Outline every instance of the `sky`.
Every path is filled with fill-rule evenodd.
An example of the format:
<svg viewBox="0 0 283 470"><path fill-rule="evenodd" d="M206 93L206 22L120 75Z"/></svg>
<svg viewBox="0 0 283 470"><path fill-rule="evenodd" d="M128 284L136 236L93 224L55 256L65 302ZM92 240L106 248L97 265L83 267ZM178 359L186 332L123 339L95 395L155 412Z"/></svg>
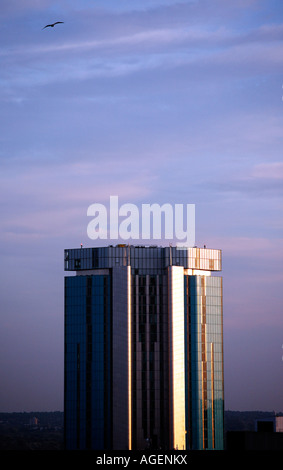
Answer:
<svg viewBox="0 0 283 470"><path fill-rule="evenodd" d="M61 0L1 0L0 17L0 261L0 369L1 373L0 412L63 410L64 336L64 248L95 246L87 233L88 220L87 209L93 203L108 204L111 195L118 195L120 203L194 204L196 213L196 245L222 249L224 293L224 373L225 409L238 410L283 411L283 272L283 203L283 4L281 0ZM63 21L53 28L44 26L56 21ZM111 240L98 240L99 245L111 244Z"/></svg>

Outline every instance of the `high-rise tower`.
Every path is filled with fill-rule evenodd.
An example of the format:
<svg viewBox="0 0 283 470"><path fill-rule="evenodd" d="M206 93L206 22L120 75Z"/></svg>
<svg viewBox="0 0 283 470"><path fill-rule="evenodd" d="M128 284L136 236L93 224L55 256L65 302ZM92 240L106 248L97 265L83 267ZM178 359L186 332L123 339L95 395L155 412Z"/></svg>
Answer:
<svg viewBox="0 0 283 470"><path fill-rule="evenodd" d="M65 271L74 271L75 275L65 276L65 444L67 449L90 449L107 450L144 449L150 447L156 449L223 449L223 426L224 404L223 377L223 329L222 278L212 274L221 270L221 251L213 249L118 245L98 248L65 249Z"/></svg>

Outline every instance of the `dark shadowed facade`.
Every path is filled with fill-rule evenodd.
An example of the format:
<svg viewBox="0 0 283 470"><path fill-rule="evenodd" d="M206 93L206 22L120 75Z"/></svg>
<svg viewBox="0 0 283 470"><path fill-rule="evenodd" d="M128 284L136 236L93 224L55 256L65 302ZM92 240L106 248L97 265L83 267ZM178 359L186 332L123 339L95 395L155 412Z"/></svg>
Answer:
<svg viewBox="0 0 283 470"><path fill-rule="evenodd" d="M144 247L118 245L99 248L65 249L65 271L76 273L65 277L65 445L67 449L89 449L108 450L144 449L150 447L156 449L224 449L223 424L224 406L223 375L223 329L222 278L212 274L221 270L221 251L206 248Z"/></svg>

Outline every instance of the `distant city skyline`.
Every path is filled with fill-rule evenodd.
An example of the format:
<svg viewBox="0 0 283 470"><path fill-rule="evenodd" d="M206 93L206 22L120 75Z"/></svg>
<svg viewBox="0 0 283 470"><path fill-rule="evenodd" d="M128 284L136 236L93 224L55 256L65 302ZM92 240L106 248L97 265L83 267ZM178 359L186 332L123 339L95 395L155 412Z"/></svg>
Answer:
<svg viewBox="0 0 283 470"><path fill-rule="evenodd" d="M108 204L110 195L118 195L121 203L131 203L139 207L145 203L195 204L195 245L222 249L223 267L225 409L240 410L283 411L283 368L282 267L283 255L282 218L283 163L282 154L283 120L283 84L282 57L283 5L280 0L248 0L228 3L223 0L94 0L41 0L16 1L2 0L1 5L0 142L1 252L0 366L1 374L0 411L44 411L63 410L64 350L64 270L62 258L65 247L94 246L87 234L88 219L87 210L92 203ZM149 244L168 245L168 240L149 240ZM57 21L64 23L51 28L42 28Z"/></svg>

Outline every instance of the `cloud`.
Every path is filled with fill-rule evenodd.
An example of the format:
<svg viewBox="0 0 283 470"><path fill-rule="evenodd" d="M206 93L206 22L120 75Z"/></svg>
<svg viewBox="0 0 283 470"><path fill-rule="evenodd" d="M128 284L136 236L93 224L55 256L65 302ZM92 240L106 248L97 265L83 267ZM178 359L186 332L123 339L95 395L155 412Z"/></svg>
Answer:
<svg viewBox="0 0 283 470"><path fill-rule="evenodd" d="M271 162L269 163L262 163L254 165L252 168L246 170L244 174L241 172L232 172L228 175L226 175L216 182L208 182L209 187L221 193L233 194L238 194L245 198L247 197L264 199L275 198L281 199L283 194L283 162Z"/></svg>
<svg viewBox="0 0 283 470"><path fill-rule="evenodd" d="M17 0L2 0L1 5L0 16L4 17L12 15L14 17L15 15L18 16L28 13L29 15L36 10L43 11L47 9L51 4L50 0L25 0L24 2L20 2Z"/></svg>
<svg viewBox="0 0 283 470"><path fill-rule="evenodd" d="M226 329L235 328L239 331L259 326L282 328L282 289L283 275L281 267L283 260L283 238L268 238L255 235L253 236L220 236L210 240L210 246L222 249L222 273L224 285L224 323Z"/></svg>
<svg viewBox="0 0 283 470"><path fill-rule="evenodd" d="M275 184L273 179L266 178L262 179L245 177L237 179L228 179L223 183L219 182L211 185L214 189L220 192L229 194L237 194L243 198L249 197L250 198L264 199L269 198L282 198L283 193L282 182L277 180Z"/></svg>
<svg viewBox="0 0 283 470"><path fill-rule="evenodd" d="M219 238L210 241L211 246L212 245L220 246L224 257L230 257L238 259L257 259L259 263L266 263L266 261L274 262L278 263L283 261L283 238L278 238L250 237L235 237L231 236L223 237L219 236Z"/></svg>
<svg viewBox="0 0 283 470"><path fill-rule="evenodd" d="M110 29L112 16L106 15L103 19L103 23L110 34L93 34L93 24L86 40L86 35L77 33L74 40L73 28L69 30L68 25L64 25L64 34L48 36L43 35L35 41L35 37L28 36L28 42L4 45L0 53L6 64L2 80L12 86L31 86L73 80L86 80L91 78L125 76L147 71L151 72L157 69L190 68L193 72L193 76L217 77L221 80L227 76L246 77L267 69L269 74L280 72L283 55L283 47L280 40L283 25L265 25L256 27L248 32L220 24L212 28L210 24L197 23L192 25L188 23L170 22L170 17L162 24L151 22L141 27L137 22L130 28L122 28L126 23L126 17L119 18L119 28Z"/></svg>
<svg viewBox="0 0 283 470"><path fill-rule="evenodd" d="M260 179L279 180L283 180L283 162L273 162L271 163L263 163L256 165L255 166L252 171L252 177L255 178Z"/></svg>
<svg viewBox="0 0 283 470"><path fill-rule="evenodd" d="M86 215L88 206L96 202L108 204L110 195L118 195L120 202L132 202L148 197L151 191L147 181L156 178L145 170L133 174L123 170L123 166L117 166L117 172L109 173L107 165L99 165L89 162L74 162L73 164L45 166L21 171L16 174L2 175L0 195L2 201L6 201L7 207L2 206L1 241L7 243L12 243L18 240L25 241L40 240L44 238L65 237L67 233L75 233L87 223Z"/></svg>

